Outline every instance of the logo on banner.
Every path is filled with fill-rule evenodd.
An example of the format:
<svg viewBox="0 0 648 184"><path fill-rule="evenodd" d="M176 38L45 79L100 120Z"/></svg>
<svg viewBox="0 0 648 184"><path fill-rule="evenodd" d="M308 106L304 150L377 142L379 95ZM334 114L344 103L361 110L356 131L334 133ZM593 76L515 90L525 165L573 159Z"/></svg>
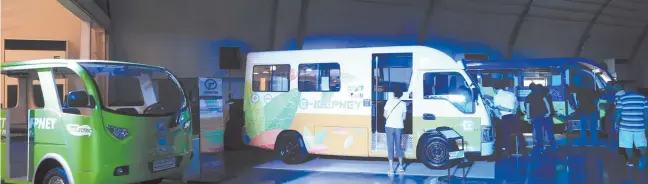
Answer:
<svg viewBox="0 0 648 184"><path fill-rule="evenodd" d="M220 88L221 86L220 87L222 81L220 79L208 78L201 78L200 81L200 88L199 95L202 96L220 96L222 92Z"/></svg>
<svg viewBox="0 0 648 184"><path fill-rule="evenodd" d="M255 94L252 95L251 99L252 103L256 103L255 104L259 101L259 95L255 93Z"/></svg>
<svg viewBox="0 0 648 184"><path fill-rule="evenodd" d="M215 90L218 86L217 82L215 81L217 80L211 79L207 79L204 84L205 88L209 90Z"/></svg>
<svg viewBox="0 0 648 184"><path fill-rule="evenodd" d="M269 103L271 101L272 97L270 94L266 94L264 97L264 101L265 103Z"/></svg>

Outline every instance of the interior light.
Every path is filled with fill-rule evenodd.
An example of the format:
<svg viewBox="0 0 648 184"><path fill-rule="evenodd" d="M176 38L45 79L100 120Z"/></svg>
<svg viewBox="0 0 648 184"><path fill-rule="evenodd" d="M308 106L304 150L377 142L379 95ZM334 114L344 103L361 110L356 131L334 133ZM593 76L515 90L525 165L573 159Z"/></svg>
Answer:
<svg viewBox="0 0 648 184"><path fill-rule="evenodd" d="M255 75L256 75L260 74L257 72L252 73Z"/></svg>
<svg viewBox="0 0 648 184"><path fill-rule="evenodd" d="M311 68L307 68L306 71L307 72L312 72L312 69Z"/></svg>
<svg viewBox="0 0 648 184"><path fill-rule="evenodd" d="M273 71L276 70L276 66L271 66L271 70Z"/></svg>
<svg viewBox="0 0 648 184"><path fill-rule="evenodd" d="M270 73L268 71L263 71L262 73L266 74Z"/></svg>

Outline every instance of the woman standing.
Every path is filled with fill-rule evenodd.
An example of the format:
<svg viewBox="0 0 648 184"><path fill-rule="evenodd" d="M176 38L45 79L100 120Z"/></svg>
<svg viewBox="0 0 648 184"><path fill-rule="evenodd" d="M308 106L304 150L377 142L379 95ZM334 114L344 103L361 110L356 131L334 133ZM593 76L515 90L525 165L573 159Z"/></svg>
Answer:
<svg viewBox="0 0 648 184"><path fill-rule="evenodd" d="M396 155L399 161L398 172L404 172L403 163L403 151L401 138L403 133L404 123L403 123L406 117L407 109L406 103L400 100L403 94L402 90L398 87L394 87L393 90L394 98L390 98L386 103L384 109L384 116L386 119L385 129L387 136L387 144L388 151L389 167L388 174L393 174L394 169L393 165L394 151L396 151Z"/></svg>

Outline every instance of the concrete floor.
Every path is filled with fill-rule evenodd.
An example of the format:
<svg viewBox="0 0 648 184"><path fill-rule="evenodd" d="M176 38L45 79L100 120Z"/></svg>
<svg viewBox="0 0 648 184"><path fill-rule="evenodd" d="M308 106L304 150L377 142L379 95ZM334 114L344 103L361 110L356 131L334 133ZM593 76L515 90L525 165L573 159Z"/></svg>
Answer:
<svg viewBox="0 0 648 184"><path fill-rule="evenodd" d="M387 163L384 159L351 158L323 156L315 158L306 163L297 165L287 165L275 159L271 152L251 148L243 150L225 152L225 164L226 176L216 183L260 183L264 184L285 183L372 183L447 183L442 182L447 174L447 170L429 170L420 163L414 162L407 165L405 173L392 176L385 174ZM576 183L599 184L626 183L648 183L648 171L625 167L625 160L616 149L610 149L603 147L580 147L562 146L558 152L542 155L503 158L495 162L478 161L469 169L465 183L550 183L569 184ZM461 174L461 169L456 172L457 177ZM457 180L451 183L464 183ZM168 181L164 183L178 183L172 181Z"/></svg>

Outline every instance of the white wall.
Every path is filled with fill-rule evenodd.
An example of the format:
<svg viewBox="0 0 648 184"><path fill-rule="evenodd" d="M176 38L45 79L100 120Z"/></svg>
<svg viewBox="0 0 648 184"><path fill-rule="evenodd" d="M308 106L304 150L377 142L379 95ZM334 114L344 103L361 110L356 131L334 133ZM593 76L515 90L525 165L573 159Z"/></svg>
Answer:
<svg viewBox="0 0 648 184"><path fill-rule="evenodd" d="M241 46L244 51L295 49L298 35L301 0L279 0L274 37L275 43L271 44L273 0L195 0L189 1L167 0L144 0L130 1L109 1L112 21L111 39L113 59L155 64L170 68L181 77L211 77L225 75L217 69L217 46ZM491 54L491 58L500 59L504 58L513 29L528 0L479 1L475 0L435 0L428 26L424 28L426 11L430 1L420 0L310 0L306 20L304 49L393 45L416 45L420 30L427 30L424 45L433 46L451 54L466 52L478 52ZM648 3L641 4L626 0L614 0L601 14L589 32L590 36L582 52L576 54L581 36L604 0L541 0L533 4L521 28L513 50L513 58L564 57L586 57L601 62L606 58L619 57L630 57L632 49L648 21ZM648 60L648 41L645 41L636 59L635 68L647 68L643 61ZM648 79L642 83L648 88Z"/></svg>

